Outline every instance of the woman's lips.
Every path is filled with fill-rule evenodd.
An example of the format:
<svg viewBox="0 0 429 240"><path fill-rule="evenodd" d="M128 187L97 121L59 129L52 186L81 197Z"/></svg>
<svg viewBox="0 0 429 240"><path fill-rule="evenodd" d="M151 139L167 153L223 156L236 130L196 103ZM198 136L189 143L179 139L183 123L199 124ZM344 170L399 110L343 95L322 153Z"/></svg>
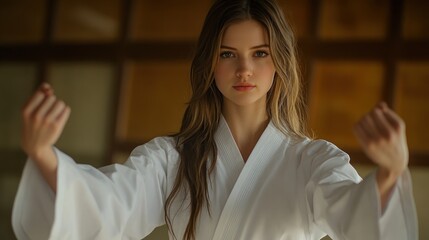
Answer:
<svg viewBox="0 0 429 240"><path fill-rule="evenodd" d="M233 86L234 89L238 91L249 91L255 88L257 86L253 85L247 84L241 84L243 85L239 85Z"/></svg>

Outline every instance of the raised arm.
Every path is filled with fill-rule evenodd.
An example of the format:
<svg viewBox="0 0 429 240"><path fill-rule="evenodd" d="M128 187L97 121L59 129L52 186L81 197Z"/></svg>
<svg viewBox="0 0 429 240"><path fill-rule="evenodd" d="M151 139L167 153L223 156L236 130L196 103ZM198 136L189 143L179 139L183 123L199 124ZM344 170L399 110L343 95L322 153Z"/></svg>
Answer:
<svg viewBox="0 0 429 240"><path fill-rule="evenodd" d="M406 139L405 124L401 118L384 103L380 103L369 113L360 120L354 128L355 134L364 152L378 167L376 179L380 196L382 210L386 207L390 193L398 178L403 172L407 168L409 157L408 149Z"/></svg>
<svg viewBox="0 0 429 240"><path fill-rule="evenodd" d="M58 161L53 149L53 146L56 142L61 134L70 114L70 108L62 101L56 98L50 85L44 82L40 87L28 101L24 106L22 110L22 117L23 121L22 132L22 148L31 160L34 161L45 179L54 192L56 191L56 185Z"/></svg>

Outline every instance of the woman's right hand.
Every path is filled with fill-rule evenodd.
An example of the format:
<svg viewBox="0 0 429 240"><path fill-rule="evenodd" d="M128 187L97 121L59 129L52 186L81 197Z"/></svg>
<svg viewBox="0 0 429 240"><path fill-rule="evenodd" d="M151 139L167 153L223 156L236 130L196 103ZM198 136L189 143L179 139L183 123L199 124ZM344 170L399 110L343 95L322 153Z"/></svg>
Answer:
<svg viewBox="0 0 429 240"><path fill-rule="evenodd" d="M51 149L58 139L61 134L70 114L70 108L62 101L56 98L50 85L44 82L40 87L28 101L25 105L22 110L23 127L22 132L22 147L29 157L38 160L44 151Z"/></svg>
<svg viewBox="0 0 429 240"><path fill-rule="evenodd" d="M62 101L56 98L50 85L44 82L40 87L28 101L24 106L22 110L22 120L23 120L21 144L23 149L30 159L36 162L36 164L39 168L51 187L55 190L56 186L56 176L57 160L53 150L53 146L57 141L61 134L70 114L70 108Z"/></svg>

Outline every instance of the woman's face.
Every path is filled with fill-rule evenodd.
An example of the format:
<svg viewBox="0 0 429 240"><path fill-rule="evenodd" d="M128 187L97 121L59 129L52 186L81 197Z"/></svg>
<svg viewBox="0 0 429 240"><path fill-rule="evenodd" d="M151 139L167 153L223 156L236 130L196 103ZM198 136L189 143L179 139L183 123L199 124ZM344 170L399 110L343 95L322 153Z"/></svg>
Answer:
<svg viewBox="0 0 429 240"><path fill-rule="evenodd" d="M238 106L261 105L265 106L266 102L266 96L272 85L275 72L274 64L271 57L269 45L269 40L267 32L263 25L254 20L245 20L230 25L226 30L221 41L221 46L219 58L214 71L215 82L217 87L223 95L224 99L224 104L233 104Z"/></svg>

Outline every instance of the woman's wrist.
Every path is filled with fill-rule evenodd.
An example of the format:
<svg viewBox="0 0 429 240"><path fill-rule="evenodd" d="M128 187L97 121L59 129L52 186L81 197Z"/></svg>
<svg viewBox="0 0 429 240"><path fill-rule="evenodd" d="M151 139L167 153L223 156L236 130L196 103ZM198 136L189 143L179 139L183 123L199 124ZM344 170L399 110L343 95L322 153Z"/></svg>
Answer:
<svg viewBox="0 0 429 240"><path fill-rule="evenodd" d="M29 156L35 163L37 167L53 191L56 192L56 186L57 174L58 162L57 157L54 150L52 146L50 147L41 149L33 153L32 156Z"/></svg>
<svg viewBox="0 0 429 240"><path fill-rule="evenodd" d="M392 189L395 185L397 180L402 174L404 170L392 170L379 167L377 170L377 183L381 198L384 199L389 195Z"/></svg>
<svg viewBox="0 0 429 240"><path fill-rule="evenodd" d="M46 147L33 152L29 157L36 163L36 165L44 171L52 171L56 169L57 163L56 155L52 146L48 147Z"/></svg>

